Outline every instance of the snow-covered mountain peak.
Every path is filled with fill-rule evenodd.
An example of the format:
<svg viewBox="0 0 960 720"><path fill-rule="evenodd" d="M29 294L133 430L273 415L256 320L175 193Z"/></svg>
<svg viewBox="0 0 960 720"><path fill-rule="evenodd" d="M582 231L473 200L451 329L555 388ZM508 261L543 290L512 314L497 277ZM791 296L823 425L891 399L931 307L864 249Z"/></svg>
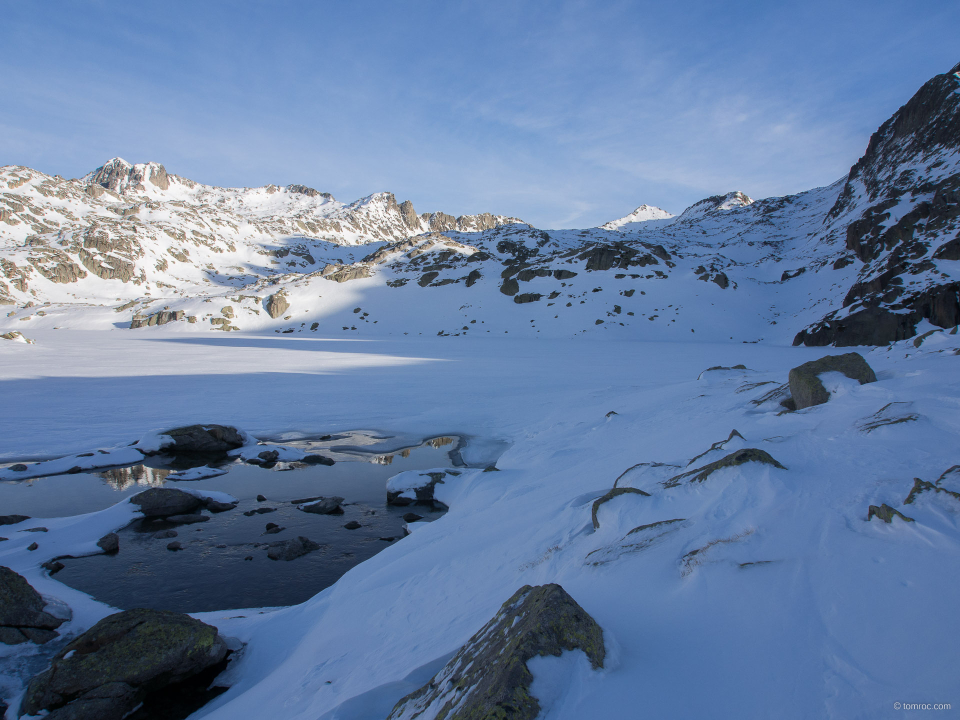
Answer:
<svg viewBox="0 0 960 720"><path fill-rule="evenodd" d="M618 219L613 220L600 226L601 229L611 230L632 229L626 226L636 223L643 223L651 221L660 221L672 219L674 215L658 207L643 204L627 215Z"/></svg>
<svg viewBox="0 0 960 720"><path fill-rule="evenodd" d="M129 192L142 193L149 193L151 187L160 190L167 190L171 182L163 165L155 162L132 164L119 157L115 157L86 176L81 180L92 185L97 185L121 195L125 195Z"/></svg>
<svg viewBox="0 0 960 720"><path fill-rule="evenodd" d="M690 206L677 218L677 222L684 222L699 219L706 215L733 210L748 206L755 201L740 191L735 191L724 194L708 197Z"/></svg>

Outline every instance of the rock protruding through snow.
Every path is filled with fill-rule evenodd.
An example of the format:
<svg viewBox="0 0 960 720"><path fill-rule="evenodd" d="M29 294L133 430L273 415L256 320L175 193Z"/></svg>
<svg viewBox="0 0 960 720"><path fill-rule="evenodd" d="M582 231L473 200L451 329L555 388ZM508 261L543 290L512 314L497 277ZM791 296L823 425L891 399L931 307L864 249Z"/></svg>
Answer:
<svg viewBox="0 0 960 720"><path fill-rule="evenodd" d="M790 370L789 381L791 394L798 410L827 402L831 396L820 380L819 375L828 372L841 372L847 377L857 381L861 384L876 382L877 378L874 371L860 354L854 352L841 355L832 355L808 362Z"/></svg>
<svg viewBox="0 0 960 720"><path fill-rule="evenodd" d="M530 692L533 676L525 663L536 656L559 656L565 651L580 650L584 652L594 670L602 668L606 653L602 630L589 614L557 583L540 586L524 586L505 602L496 615L470 639L428 684L399 701L387 720L410 720L435 717L456 720L491 718L509 718L513 720L533 720L540 712L540 703Z"/></svg>
<svg viewBox="0 0 960 720"><path fill-rule="evenodd" d="M222 661L227 653L227 647L216 628L183 614L160 610L134 609L108 616L64 647L54 658L49 668L31 680L21 704L21 713L35 715L45 710L53 711L48 717L75 720L119 720L135 708L147 693L186 679Z"/></svg>

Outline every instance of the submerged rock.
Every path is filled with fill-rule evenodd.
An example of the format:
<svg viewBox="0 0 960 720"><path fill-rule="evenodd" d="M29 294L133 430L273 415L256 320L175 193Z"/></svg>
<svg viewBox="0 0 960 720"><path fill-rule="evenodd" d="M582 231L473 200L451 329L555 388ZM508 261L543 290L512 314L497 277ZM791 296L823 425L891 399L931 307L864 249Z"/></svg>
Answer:
<svg viewBox="0 0 960 720"><path fill-rule="evenodd" d="M49 668L31 679L19 710L23 714L37 715L42 711L54 711L47 717L74 720L119 720L135 708L148 692L182 681L224 660L228 649L215 628L184 614L158 610L134 609L108 616L64 647L54 658Z"/></svg>
<svg viewBox="0 0 960 720"><path fill-rule="evenodd" d="M134 496L130 499L131 503L137 505L145 517L162 517L189 514L203 506L203 500L189 493L173 488L151 488Z"/></svg>
<svg viewBox="0 0 960 720"><path fill-rule="evenodd" d="M119 552L119 536L115 533L109 533L98 540L97 545L107 554Z"/></svg>
<svg viewBox="0 0 960 720"><path fill-rule="evenodd" d="M341 505L345 498L338 496L330 496L328 497L320 497L311 502L299 506L299 509L305 512L317 514L339 514L343 512Z"/></svg>
<svg viewBox="0 0 960 720"><path fill-rule="evenodd" d="M303 536L300 536L296 538L284 541L280 541L269 544L267 554L270 559L289 561L296 559L320 548L319 544Z"/></svg>
<svg viewBox="0 0 960 720"><path fill-rule="evenodd" d="M388 720L434 717L449 720L506 720L533 720L540 712L539 701L529 693L533 677L525 663L535 656L560 656L563 651L583 650L594 669L603 667L605 652L602 629L557 583L535 587L524 586L505 602L495 616L457 652L455 656L425 686L400 700L389 715Z"/></svg>
<svg viewBox="0 0 960 720"><path fill-rule="evenodd" d="M820 380L819 375L826 372L842 372L846 377L856 380L861 384L876 382L877 378L875 373L860 354L854 352L841 355L826 356L817 360L808 362L790 370L789 381L791 395L798 409L826 403L831 396Z"/></svg>
<svg viewBox="0 0 960 720"><path fill-rule="evenodd" d="M58 636L54 630L62 624L63 620L43 611L46 604L41 595L19 574L7 567L0 566L0 642L7 644L18 644L29 641L42 644Z"/></svg>

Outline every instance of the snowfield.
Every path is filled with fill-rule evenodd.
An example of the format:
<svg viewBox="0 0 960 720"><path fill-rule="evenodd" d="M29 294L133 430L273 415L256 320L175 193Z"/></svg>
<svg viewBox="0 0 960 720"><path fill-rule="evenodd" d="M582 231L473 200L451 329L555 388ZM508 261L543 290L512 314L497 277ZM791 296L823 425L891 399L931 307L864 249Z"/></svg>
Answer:
<svg viewBox="0 0 960 720"><path fill-rule="evenodd" d="M125 445L155 428L202 421L233 424L256 436L363 428L423 435L460 434L500 442L499 471L448 476L441 487L450 512L348 572L339 582L302 605L283 609L197 615L247 645L228 671L232 688L193 716L213 718L384 718L399 698L420 686L523 584L560 583L605 630L607 667L595 673L575 655L533 664L546 717L902 717L893 702L957 702L957 580L959 501L943 492L927 492L905 506L915 476L933 483L957 462L958 336L945 332L862 352L880 379L869 385L827 382L836 391L829 403L785 415L775 399L757 403L799 363L836 351L775 345L449 337L355 341L234 334L218 338L89 331L36 332L37 345L1 344L8 421L0 450L8 462ZM76 634L112 610L49 578L39 566L53 551L26 552L25 545L41 534L6 531L11 540L0 544L0 561L25 575L39 591L72 606L75 619L60 631ZM743 447L763 449L787 469L754 462L719 470L702 482L666 482ZM129 519L127 502L88 517L69 538L80 551ZM41 667L45 647L2 647L11 668ZM866 520L869 504L894 506L916 522ZM650 494L625 493L599 506L595 530L591 507L615 482ZM743 436L697 458L736 429ZM7 694L16 693L19 679L7 677ZM960 488L948 474L942 487Z"/></svg>

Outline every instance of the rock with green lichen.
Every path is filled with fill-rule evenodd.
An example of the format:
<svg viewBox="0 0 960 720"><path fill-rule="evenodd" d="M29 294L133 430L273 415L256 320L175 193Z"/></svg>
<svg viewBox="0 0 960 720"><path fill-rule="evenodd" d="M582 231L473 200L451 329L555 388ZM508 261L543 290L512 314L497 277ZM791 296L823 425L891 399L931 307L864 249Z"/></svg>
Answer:
<svg viewBox="0 0 960 720"><path fill-rule="evenodd" d="M880 506L870 505L868 509L867 521L869 521L875 516L879 518L889 525L895 516L906 522L914 522L914 519L904 515L895 509L884 503Z"/></svg>
<svg viewBox="0 0 960 720"><path fill-rule="evenodd" d="M223 660L227 652L226 644L213 627L183 614L160 610L134 609L108 616L68 644L54 657L50 667L31 680L21 704L20 713L35 715L45 710L52 711L47 717L77 720L119 720L136 707L146 693L186 679Z"/></svg>
<svg viewBox="0 0 960 720"><path fill-rule="evenodd" d="M636 494L649 497L649 493L643 491L635 488L625 487L615 487L599 498L594 501L592 508L592 520L594 529L598 529L600 526L598 518L598 509L604 504L615 498L624 494Z"/></svg>
<svg viewBox="0 0 960 720"><path fill-rule="evenodd" d="M539 701L529 692L533 677L525 663L535 656L560 656L563 651L582 650L594 669L603 667L605 652L602 629L557 583L534 587L524 586L508 600L488 623L466 643L428 684L399 701L387 720L410 720L432 718L440 720L533 720L540 712Z"/></svg>
<svg viewBox="0 0 960 720"><path fill-rule="evenodd" d="M754 448L745 448L734 452L716 461L696 469L675 476L664 482L664 487L672 488L677 486L684 480L691 482L703 482L714 472L722 468L739 466L749 462L757 462L770 465L780 469L787 469L766 451Z"/></svg>
<svg viewBox="0 0 960 720"><path fill-rule="evenodd" d="M854 352L841 355L826 356L817 360L808 362L790 370L789 375L789 384L792 397L798 409L825 403L829 400L830 395L820 380L819 375L828 372L842 372L846 377L856 380L861 384L876 382L877 378L874 372L860 354Z"/></svg>

